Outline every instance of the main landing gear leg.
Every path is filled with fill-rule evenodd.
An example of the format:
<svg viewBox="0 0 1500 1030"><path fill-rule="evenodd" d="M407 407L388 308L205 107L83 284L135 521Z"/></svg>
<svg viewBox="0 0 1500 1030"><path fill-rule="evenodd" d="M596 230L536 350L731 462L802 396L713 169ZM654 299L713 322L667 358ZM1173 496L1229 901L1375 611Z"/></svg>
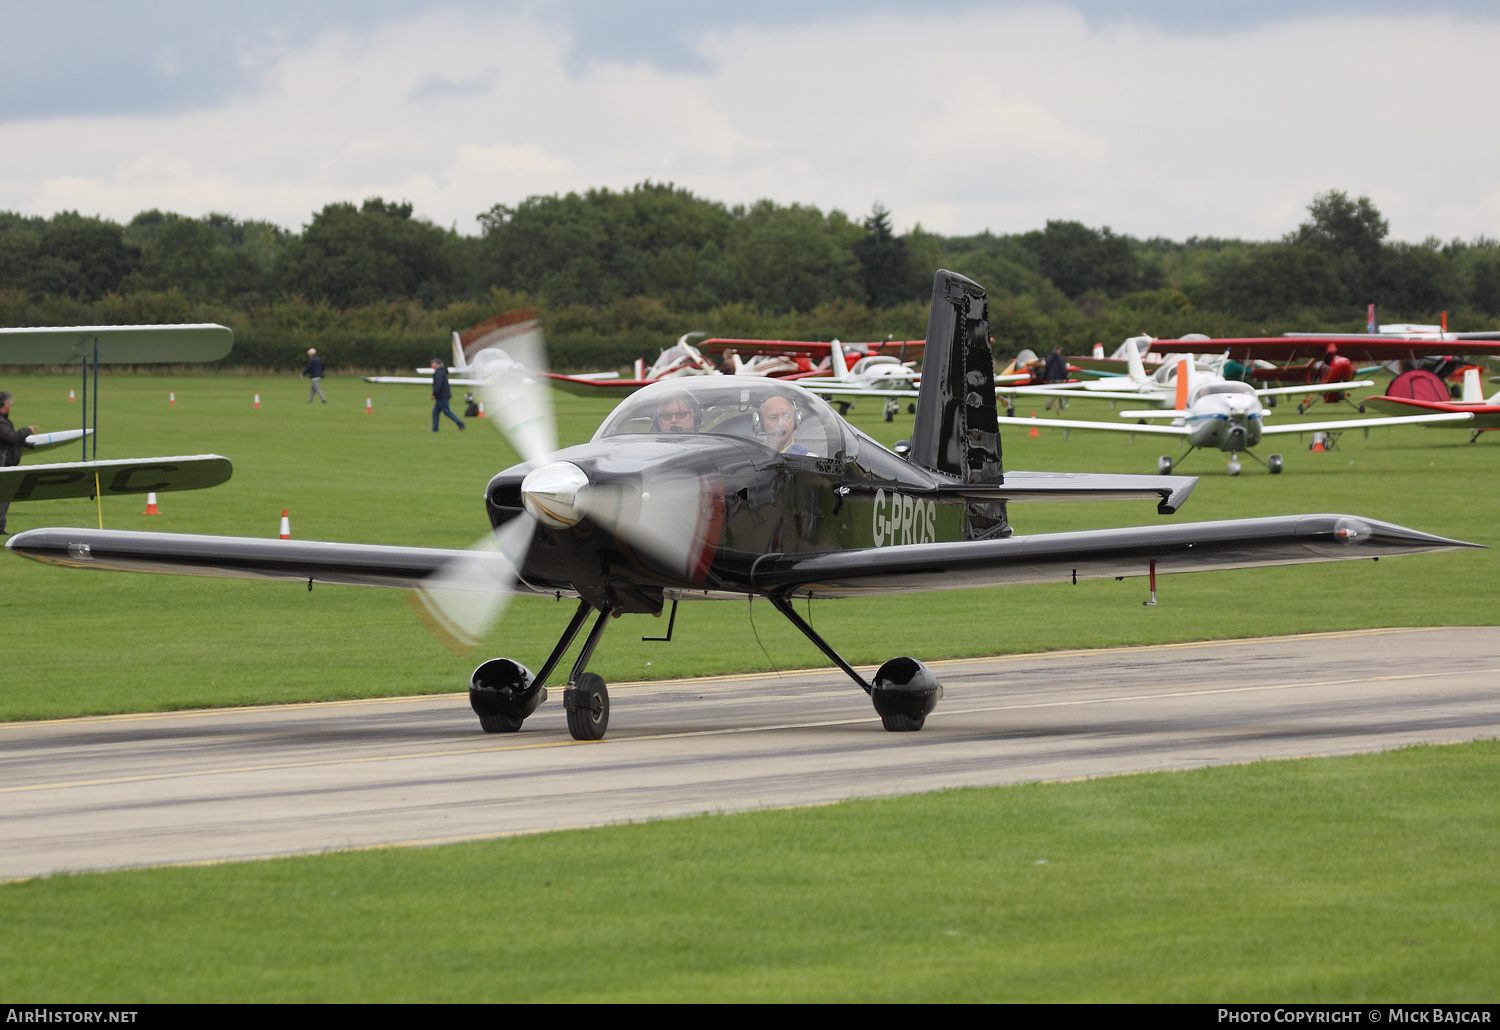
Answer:
<svg viewBox="0 0 1500 1030"><path fill-rule="evenodd" d="M1246 450L1245 454L1265 466L1270 474L1275 475L1280 474L1283 470L1283 457L1279 454L1274 454L1270 455L1268 460L1262 460L1252 452Z"/></svg>
<svg viewBox="0 0 1500 1030"><path fill-rule="evenodd" d="M1174 469L1182 463L1197 447L1189 447L1189 449L1174 462L1170 456L1164 455L1159 458L1158 465L1158 473L1165 475L1169 475L1173 473Z"/></svg>
<svg viewBox="0 0 1500 1030"><path fill-rule="evenodd" d="M771 597L770 602L870 696L886 730L896 732L920 730L944 691L927 666L915 659L904 657L889 660L879 668L873 684L867 682L804 620L798 615L787 598Z"/></svg>
<svg viewBox="0 0 1500 1030"><path fill-rule="evenodd" d="M566 651L576 637L592 607L587 601L580 601L579 607L540 672L534 677L523 665L510 659L498 658L485 662L474 671L470 685L470 702L484 730L491 733L517 732L524 721L547 697L545 683Z"/></svg>
<svg viewBox="0 0 1500 1030"><path fill-rule="evenodd" d="M564 698L569 732L575 740L590 741L602 739L608 726L609 716L609 700L605 681L598 675L584 671L601 637L610 613L608 609L601 609L585 643L571 670Z"/></svg>

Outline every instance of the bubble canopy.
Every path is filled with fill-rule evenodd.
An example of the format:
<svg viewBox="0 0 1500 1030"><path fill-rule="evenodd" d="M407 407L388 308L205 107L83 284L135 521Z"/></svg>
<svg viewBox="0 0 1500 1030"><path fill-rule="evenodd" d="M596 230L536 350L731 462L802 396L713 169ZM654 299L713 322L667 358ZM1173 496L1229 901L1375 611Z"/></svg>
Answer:
<svg viewBox="0 0 1500 1030"><path fill-rule="evenodd" d="M769 417L791 405L796 424L786 454L825 458L841 455L847 460L855 458L857 437L827 403L806 389L767 378L743 376L691 376L660 381L641 389L622 402L597 430L594 441L634 436L657 436L685 432L735 437L754 441L771 448L765 431Z"/></svg>

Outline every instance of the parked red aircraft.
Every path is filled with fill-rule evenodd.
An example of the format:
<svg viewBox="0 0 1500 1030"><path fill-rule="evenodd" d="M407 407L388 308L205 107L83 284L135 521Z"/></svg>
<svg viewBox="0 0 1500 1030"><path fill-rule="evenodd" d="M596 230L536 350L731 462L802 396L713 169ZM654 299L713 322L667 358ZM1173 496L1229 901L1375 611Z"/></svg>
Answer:
<svg viewBox="0 0 1500 1030"><path fill-rule="evenodd" d="M1395 378L1383 396L1366 398L1365 403L1381 411L1402 415L1430 412L1470 412L1474 416L1472 422L1455 423L1471 430L1471 444L1484 431L1500 429L1500 390L1487 399L1483 395L1479 368L1471 367L1465 370L1462 397L1456 401L1451 398L1446 384L1434 373L1419 369L1405 372Z"/></svg>

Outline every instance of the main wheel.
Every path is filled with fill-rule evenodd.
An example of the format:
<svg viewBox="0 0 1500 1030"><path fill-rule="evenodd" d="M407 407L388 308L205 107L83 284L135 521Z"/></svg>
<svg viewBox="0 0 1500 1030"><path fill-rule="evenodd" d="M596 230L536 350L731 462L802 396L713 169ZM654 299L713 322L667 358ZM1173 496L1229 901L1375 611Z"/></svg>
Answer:
<svg viewBox="0 0 1500 1030"><path fill-rule="evenodd" d="M1167 475L1172 473L1174 467L1172 459L1168 456L1160 456L1158 462L1158 470L1159 474Z"/></svg>
<svg viewBox="0 0 1500 1030"><path fill-rule="evenodd" d="M1280 474L1283 470L1283 457L1279 454L1271 454L1268 459L1268 469L1271 475Z"/></svg>
<svg viewBox="0 0 1500 1030"><path fill-rule="evenodd" d="M584 741L603 739L609 720L609 700L605 682L598 674L582 673L575 684L566 689L564 698L569 732L574 739Z"/></svg>
<svg viewBox="0 0 1500 1030"><path fill-rule="evenodd" d="M891 732L912 732L919 731L925 723L925 717L915 717L904 714L896 713L882 716L882 723L885 730Z"/></svg>
<svg viewBox="0 0 1500 1030"><path fill-rule="evenodd" d="M1236 476L1240 474L1241 468L1241 463L1236 460L1232 460L1226 465L1227 474L1231 476Z"/></svg>
<svg viewBox="0 0 1500 1030"><path fill-rule="evenodd" d="M524 721L520 718L514 718L501 714L494 715L483 715L479 717L480 724L483 730L488 733L514 733L520 729Z"/></svg>
<svg viewBox="0 0 1500 1030"><path fill-rule="evenodd" d="M908 403L907 410L908 414L915 414L916 410L916 403Z"/></svg>

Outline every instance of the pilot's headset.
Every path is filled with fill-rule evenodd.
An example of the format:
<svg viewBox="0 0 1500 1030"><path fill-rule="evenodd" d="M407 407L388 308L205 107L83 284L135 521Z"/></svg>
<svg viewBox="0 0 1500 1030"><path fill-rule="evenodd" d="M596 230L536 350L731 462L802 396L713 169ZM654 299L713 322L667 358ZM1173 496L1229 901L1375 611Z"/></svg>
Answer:
<svg viewBox="0 0 1500 1030"><path fill-rule="evenodd" d="M688 408L692 416L693 432L701 432L702 422L702 408L695 398L684 391L669 395L658 402L656 413L652 417L651 433L663 433L660 417L661 410L671 405L675 406L679 402Z"/></svg>
<svg viewBox="0 0 1500 1030"><path fill-rule="evenodd" d="M804 409L791 398L781 393L773 393L761 399L752 409L752 422L755 434L759 436L765 436L765 431L761 414L761 407L772 398L781 398L792 405L794 416L794 433L801 428L804 417Z"/></svg>

